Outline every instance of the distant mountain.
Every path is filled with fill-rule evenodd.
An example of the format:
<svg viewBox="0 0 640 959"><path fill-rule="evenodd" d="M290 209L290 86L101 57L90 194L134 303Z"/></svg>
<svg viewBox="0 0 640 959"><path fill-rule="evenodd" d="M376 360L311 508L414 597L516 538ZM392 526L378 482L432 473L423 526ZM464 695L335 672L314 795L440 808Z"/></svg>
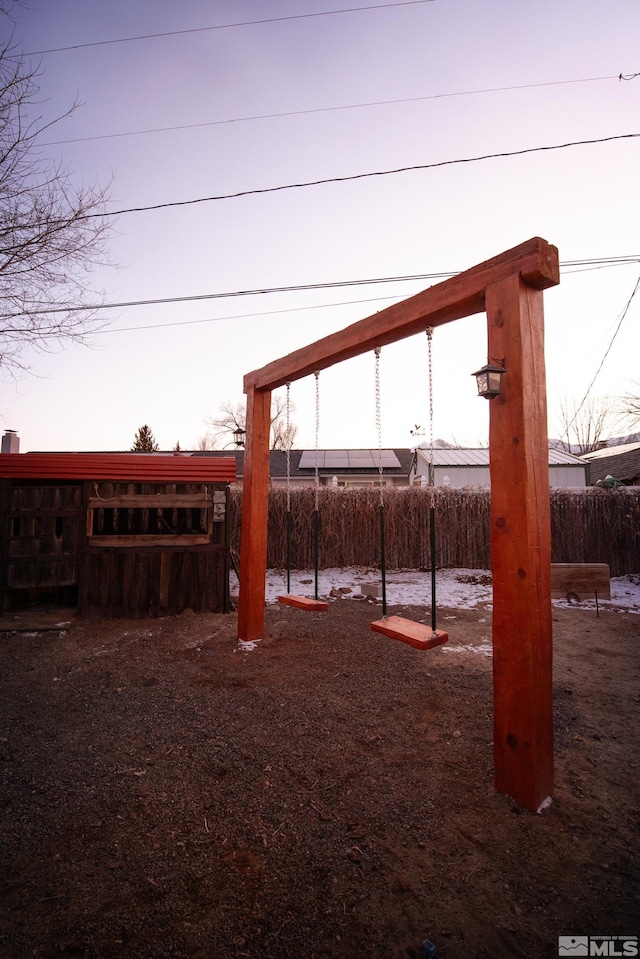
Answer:
<svg viewBox="0 0 640 959"><path fill-rule="evenodd" d="M602 442L597 448L605 448L612 447L640 442L640 432L636 432L622 437L612 437ZM560 439L554 438L549 438L549 447L562 449L575 455L581 455L581 451L578 444L570 444L568 451L566 445Z"/></svg>

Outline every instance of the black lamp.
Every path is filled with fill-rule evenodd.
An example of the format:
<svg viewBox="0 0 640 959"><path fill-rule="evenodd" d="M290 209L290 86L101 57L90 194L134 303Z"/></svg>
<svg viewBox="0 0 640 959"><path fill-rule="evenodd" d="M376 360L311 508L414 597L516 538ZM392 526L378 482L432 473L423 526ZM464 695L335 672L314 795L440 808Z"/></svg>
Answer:
<svg viewBox="0 0 640 959"><path fill-rule="evenodd" d="M496 360L491 360L484 366L473 374L476 378L478 395L491 400L502 393L501 381L503 373L507 372L504 365L504 358L502 358L499 366Z"/></svg>
<svg viewBox="0 0 640 959"><path fill-rule="evenodd" d="M238 448L245 446L246 434L246 430L239 426L233 431L233 435L235 443Z"/></svg>

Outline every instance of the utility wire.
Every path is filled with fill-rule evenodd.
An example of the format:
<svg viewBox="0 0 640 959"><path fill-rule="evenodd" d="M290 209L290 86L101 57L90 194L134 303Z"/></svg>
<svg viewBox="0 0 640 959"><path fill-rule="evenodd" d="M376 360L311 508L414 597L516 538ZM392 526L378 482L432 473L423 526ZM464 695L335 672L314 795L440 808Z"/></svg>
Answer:
<svg viewBox="0 0 640 959"><path fill-rule="evenodd" d="M443 271L437 273L433 273L327 282L241 290L219 293L210 293L150 299L142 299L102 304L93 304L58 306L36 310L0 315L0 319L12 319L27 315L29 316L88 311L92 312L146 306L167 305L218 299L226 299L248 296L265 295L275 293L313 291L395 283L415 282L429 280L442 280L456 275L461 271ZM590 259L562 261L559 266L563 272L571 268L597 269L640 262L640 255L630 256L588 258ZM155 325L143 327L151 330ZM270 315L257 313L245 315ZM186 322L209 322L207 321L183 321ZM358 300L349 302L367 302ZM162 326L175 324L158 324ZM276 312L288 312L284 310Z"/></svg>
<svg viewBox="0 0 640 959"><path fill-rule="evenodd" d="M381 9L425 4L436 0L403 0L403 2L396 2L333 10L271 18L260 19L203 27L149 34L76 44L62 47L33 51L22 55L26 56L34 56L75 50L107 45L140 41L175 36L230 29L242 27L339 15Z"/></svg>
<svg viewBox="0 0 640 959"><path fill-rule="evenodd" d="M241 198L247 196L266 194L329 184L340 183L430 169L494 159L525 155L540 152L560 150L578 146L592 145L640 137L640 132L626 134L522 149L435 162L426 164L418 164L397 168L287 184L272 187L258 188L240 191L233 193L179 201L174 201L99 213L91 213L77 218L77 220L107 217L172 208L196 205L202 203Z"/></svg>
<svg viewBox="0 0 640 959"><path fill-rule="evenodd" d="M112 309L122 309L131 307L165 305L206 300L223 299L279 293L342 288L386 283L448 278L456 273L444 272L412 276L379 278L284 286L268 288L260 288L220 293L211 293L152 299L125 301L101 305L57 306L53 307L2 315L0 319L5 319L23 316L47 315L54 313L63 313Z"/></svg>
<svg viewBox="0 0 640 959"><path fill-rule="evenodd" d="M636 282L633 290L623 310L618 323L607 348L599 365L583 397L574 414L573 418L566 431L567 439L569 439L569 432L576 420L590 393L597 378L600 373L618 335L623 322L627 315L633 300L640 287L640 275Z"/></svg>
<svg viewBox="0 0 640 959"><path fill-rule="evenodd" d="M432 100L555 86L626 79L632 79L632 76L625 77L621 75L583 78L470 90L458 91L420 96L337 105L307 109L234 117L196 123L127 131L43 142L41 146L53 146L112 139L205 128L218 125L227 125L273 119L278 119L383 106L421 102Z"/></svg>
<svg viewBox="0 0 640 959"><path fill-rule="evenodd" d="M213 317L190 320L171 321L166 323L150 324L133 327L109 327L98 331L101 335L107 333L140 331L170 327L204 324L239 319L262 317L313 310L331 308L348 305L356 305L393 299L393 296L387 296L344 301L322 304L315 304L299 307L230 315L219 317Z"/></svg>

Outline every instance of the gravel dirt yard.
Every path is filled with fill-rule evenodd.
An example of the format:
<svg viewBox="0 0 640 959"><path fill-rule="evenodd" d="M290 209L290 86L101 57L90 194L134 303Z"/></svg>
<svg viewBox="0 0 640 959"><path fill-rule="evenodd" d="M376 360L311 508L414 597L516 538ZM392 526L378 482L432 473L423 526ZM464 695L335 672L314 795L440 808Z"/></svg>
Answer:
<svg viewBox="0 0 640 959"><path fill-rule="evenodd" d="M449 645L423 653L372 632L368 625L381 611L368 602L343 599L321 614L269 605L265 637L252 653L238 650L235 615L192 614L147 621L80 621L71 610L8 612L0 623L3 670L0 714L2 881L0 959L72 956L87 959L339 959L419 959L423 940L430 939L442 959L557 957L559 935L639 934L639 677L640 615L627 611L553 607L556 785L552 806L534 815L493 790L492 738L491 611L484 602L471 609L443 609L438 624L450 633ZM402 614L424 619L425 609L403 607Z"/></svg>

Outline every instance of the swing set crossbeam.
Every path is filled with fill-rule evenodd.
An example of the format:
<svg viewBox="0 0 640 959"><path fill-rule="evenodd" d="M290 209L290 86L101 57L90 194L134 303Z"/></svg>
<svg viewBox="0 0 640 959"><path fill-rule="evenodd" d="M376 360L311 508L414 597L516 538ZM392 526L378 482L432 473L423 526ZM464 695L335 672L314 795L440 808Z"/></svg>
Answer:
<svg viewBox="0 0 640 959"><path fill-rule="evenodd" d="M441 630L435 630L431 627L399 616L391 616L371 623L372 630L383 634L389 638L401 641L417 649L424 650L430 649L448 642L449 634Z"/></svg>
<svg viewBox="0 0 640 959"><path fill-rule="evenodd" d="M308 597L286 594L277 597L279 603L308 611L327 611L329 607L327 602Z"/></svg>

